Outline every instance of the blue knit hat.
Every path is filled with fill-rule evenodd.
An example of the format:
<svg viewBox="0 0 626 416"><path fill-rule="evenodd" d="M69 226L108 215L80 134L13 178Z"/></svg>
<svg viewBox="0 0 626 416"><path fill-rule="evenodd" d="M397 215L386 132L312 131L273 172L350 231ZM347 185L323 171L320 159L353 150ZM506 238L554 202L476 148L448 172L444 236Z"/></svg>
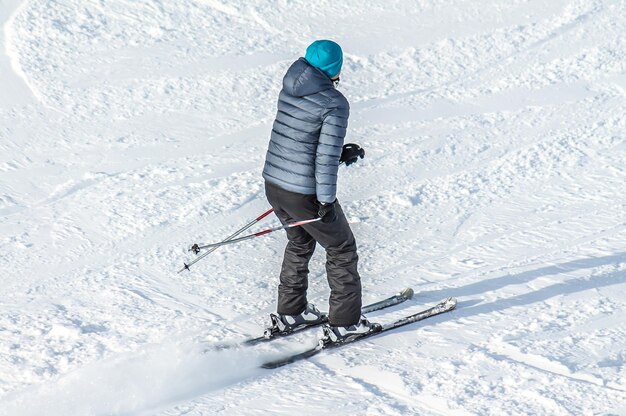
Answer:
<svg viewBox="0 0 626 416"><path fill-rule="evenodd" d="M335 42L328 40L317 40L307 47L305 58L311 65L319 69L323 72L330 78L335 77L341 70L343 59L343 55L341 47Z"/></svg>

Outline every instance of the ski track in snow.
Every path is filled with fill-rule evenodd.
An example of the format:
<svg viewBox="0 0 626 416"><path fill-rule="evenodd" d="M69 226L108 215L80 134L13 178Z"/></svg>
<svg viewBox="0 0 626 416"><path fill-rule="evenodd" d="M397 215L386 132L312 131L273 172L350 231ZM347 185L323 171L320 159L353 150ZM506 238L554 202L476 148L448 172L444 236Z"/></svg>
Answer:
<svg viewBox="0 0 626 416"><path fill-rule="evenodd" d="M0 3L0 231L0 415L258 415L264 414L483 415L626 415L626 37L626 6L623 1L602 0L498 2L374 1L323 2L312 9L309 2L199 0L184 2L77 1L25 0ZM275 235L219 249L186 273L176 275L192 243L220 240L268 208L260 175L282 74L315 38L334 38L346 52L341 88L353 107L347 140L363 145L368 157L340 173L339 196L358 240L365 303L409 286L416 290L415 300L370 317L384 322L451 295L460 300L456 311L347 348L317 355L314 359L269 372L254 368L265 358L316 343L314 331L256 348L214 352L210 345L258 333L273 305L285 236ZM309 298L323 308L328 297L322 249L312 257Z"/></svg>

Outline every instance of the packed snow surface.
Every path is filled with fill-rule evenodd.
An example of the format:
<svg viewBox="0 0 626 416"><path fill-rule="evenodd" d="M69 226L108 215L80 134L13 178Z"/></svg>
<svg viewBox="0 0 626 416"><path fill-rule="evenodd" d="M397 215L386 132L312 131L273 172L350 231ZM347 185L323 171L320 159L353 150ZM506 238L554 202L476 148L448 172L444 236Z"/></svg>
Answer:
<svg viewBox="0 0 626 416"><path fill-rule="evenodd" d="M73 0L7 0L0 7L0 415L518 415L626 415L626 3L622 0L413 1ZM286 238L280 233L221 248L184 273L176 273L192 256L189 245L221 240L267 209L261 173L282 75L313 39L334 39L344 47L345 62L339 87L352 104L348 140L366 148L366 158L340 172L339 197L357 238L366 304L411 286L417 291L414 300L369 318L384 323L453 295L460 300L456 311L276 370L259 370L261 361L316 344L316 331L253 348L215 349L215 345L259 334L275 304L277 279ZM309 300L326 309L328 293L322 248L311 262ZM278 223L273 215L250 231Z"/></svg>

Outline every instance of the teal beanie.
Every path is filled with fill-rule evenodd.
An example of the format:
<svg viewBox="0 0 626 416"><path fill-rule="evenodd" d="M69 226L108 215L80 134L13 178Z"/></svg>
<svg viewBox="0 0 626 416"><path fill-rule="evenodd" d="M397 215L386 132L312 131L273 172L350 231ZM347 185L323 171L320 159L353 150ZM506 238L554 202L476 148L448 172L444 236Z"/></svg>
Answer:
<svg viewBox="0 0 626 416"><path fill-rule="evenodd" d="M328 40L317 40L307 47L305 58L311 65L319 69L323 72L330 78L335 77L341 70L343 59L343 55L341 47L335 42Z"/></svg>

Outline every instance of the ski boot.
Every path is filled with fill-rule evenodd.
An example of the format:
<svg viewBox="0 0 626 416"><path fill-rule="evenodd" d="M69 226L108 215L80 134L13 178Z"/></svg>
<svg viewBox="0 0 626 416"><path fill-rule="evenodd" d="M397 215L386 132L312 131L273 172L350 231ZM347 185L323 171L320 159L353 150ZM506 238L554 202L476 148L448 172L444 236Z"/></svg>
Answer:
<svg viewBox="0 0 626 416"><path fill-rule="evenodd" d="M371 323L363 316L357 324L349 326L332 326L327 323L322 327L323 333L319 342L322 349L330 344L349 342L357 339L372 332L379 332L383 327L377 323Z"/></svg>
<svg viewBox="0 0 626 416"><path fill-rule="evenodd" d="M327 316L319 311L313 304L309 303L303 312L298 315L292 315L270 314L270 326L264 332L265 338L271 338L278 333L284 334L289 333L300 327L302 327L319 324L327 321Z"/></svg>

